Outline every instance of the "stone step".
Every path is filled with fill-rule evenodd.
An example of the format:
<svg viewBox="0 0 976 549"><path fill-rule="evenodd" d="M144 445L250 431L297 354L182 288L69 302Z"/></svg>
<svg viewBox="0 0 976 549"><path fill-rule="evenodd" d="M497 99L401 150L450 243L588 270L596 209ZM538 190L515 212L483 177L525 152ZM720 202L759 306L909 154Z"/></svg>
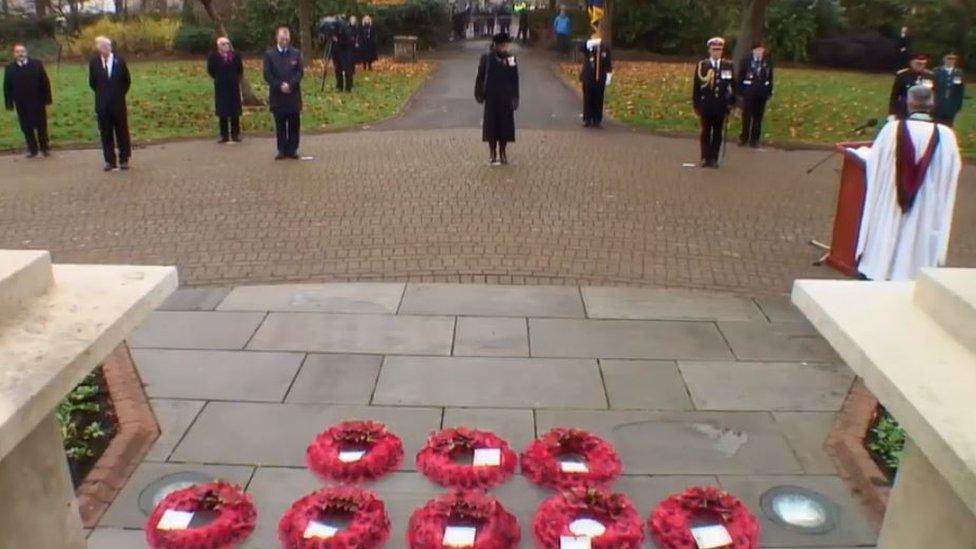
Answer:
<svg viewBox="0 0 976 549"><path fill-rule="evenodd" d="M976 272L972 269L925 269L918 278L913 298L914 304L929 315L946 331L972 352L976 353Z"/></svg>
<svg viewBox="0 0 976 549"><path fill-rule="evenodd" d="M24 307L37 297L44 294L53 283L53 279L50 254L46 251L36 250L0 250L0 310Z"/></svg>

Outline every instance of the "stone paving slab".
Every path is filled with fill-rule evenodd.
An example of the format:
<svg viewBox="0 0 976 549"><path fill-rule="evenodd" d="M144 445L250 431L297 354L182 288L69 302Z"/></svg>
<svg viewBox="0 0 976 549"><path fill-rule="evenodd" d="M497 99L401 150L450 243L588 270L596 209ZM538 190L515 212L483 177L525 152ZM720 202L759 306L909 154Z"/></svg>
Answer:
<svg viewBox="0 0 976 549"><path fill-rule="evenodd" d="M381 354L450 355L454 334L455 318L440 316L407 316L295 313L271 313L255 334L247 348L254 350L262 350Z"/></svg>
<svg viewBox="0 0 976 549"><path fill-rule="evenodd" d="M522 318L480 317L458 317L453 353L454 356L486 356L529 357L528 333L527 320Z"/></svg>
<svg viewBox="0 0 976 549"><path fill-rule="evenodd" d="M529 322L530 346L533 357L582 357L605 358L661 359L720 360L733 358L729 348L713 323L656 321L541 319L531 318Z"/></svg>
<svg viewBox="0 0 976 549"><path fill-rule="evenodd" d="M135 549L143 547L147 547L146 537L143 530L112 528L96 528L91 534L88 539L88 549Z"/></svg>
<svg viewBox="0 0 976 549"><path fill-rule="evenodd" d="M189 471L202 473L246 487L254 471L254 467L242 466L190 464L143 462L135 471L99 522L99 527L143 528L148 517L138 508L138 498L141 491L150 483L158 478L166 475Z"/></svg>
<svg viewBox="0 0 976 549"><path fill-rule="evenodd" d="M269 549L280 545L277 541L277 523L286 510L299 498L324 487L324 483L305 469L260 467L247 490L252 494L259 509L257 527L254 533L241 548L248 549ZM376 482L364 486L375 493L383 500L391 520L391 538L386 547L405 547L406 526L412 512L444 489L430 482L421 474L395 472Z"/></svg>
<svg viewBox="0 0 976 549"><path fill-rule="evenodd" d="M729 294L687 291L668 289L651 289L608 287L583 287L581 290L588 318L599 319L668 320L735 321L762 320L764 317L750 299Z"/></svg>
<svg viewBox="0 0 976 549"><path fill-rule="evenodd" d="M157 311L150 315L142 325L132 332L127 341L131 348L207 349L224 349L233 350L242 349L266 316L264 312L203 312Z"/></svg>
<svg viewBox="0 0 976 549"><path fill-rule="evenodd" d="M530 410L487 408L447 408L444 413L443 420L443 428L464 426L493 432L507 441L514 451L521 453L536 438L534 412Z"/></svg>
<svg viewBox="0 0 976 549"><path fill-rule="evenodd" d="M211 400L262 401L282 402L304 358L303 353L282 353L243 351L217 351L150 349L132 349L132 356L144 383L147 394L151 397Z"/></svg>
<svg viewBox="0 0 976 549"><path fill-rule="evenodd" d="M615 445L629 473L653 475L716 474L787 474L802 473L802 467L769 413L749 412L673 412L538 410L536 414L536 427L540 434L554 427L574 427L592 430Z"/></svg>
<svg viewBox="0 0 976 549"><path fill-rule="evenodd" d="M776 322L771 324L764 322L718 322L719 328L731 347L737 359L747 361L799 361L843 363L825 340L821 338L810 324L805 322Z"/></svg>
<svg viewBox="0 0 976 549"><path fill-rule="evenodd" d="M653 361L601 359L600 364L611 409L676 410L690 410L694 408L677 365L674 361Z"/></svg>
<svg viewBox="0 0 976 549"><path fill-rule="evenodd" d="M760 296L753 299L770 322L797 322L810 324L806 318L792 303L788 295L772 295L770 296Z"/></svg>
<svg viewBox="0 0 976 549"><path fill-rule="evenodd" d="M171 457L171 461L206 463L244 464L300 467L305 465L305 451L316 435L332 425L349 419L370 419L384 422L403 439L406 448L419 449L430 432L439 428L441 421L441 410L437 408L378 407L250 403L209 402ZM413 460L408 458L401 466L405 470L413 470Z"/></svg>
<svg viewBox="0 0 976 549"><path fill-rule="evenodd" d="M375 385L382 361L381 355L315 354L308 354L287 395L286 401L292 403L360 404L365 405L369 404Z"/></svg>
<svg viewBox="0 0 976 549"><path fill-rule="evenodd" d="M506 286L439 284L408 284L400 309L400 314L529 317L560 317L583 318L584 310L578 288L569 286Z"/></svg>
<svg viewBox="0 0 976 549"><path fill-rule="evenodd" d="M382 367L373 400L374 405L421 405L519 408L538 407L590 408L606 408L607 404L598 365L594 360L572 359L467 358L457 357L411 357L387 356Z"/></svg>
<svg viewBox="0 0 976 549"><path fill-rule="evenodd" d="M182 311L214 311L231 290L230 288L182 288L173 292L157 310Z"/></svg>
<svg viewBox="0 0 976 549"><path fill-rule="evenodd" d="M150 403L160 428L160 434L146 456L146 461L165 461L182 438L205 404L205 401L191 400L150 399Z"/></svg>
<svg viewBox="0 0 976 549"><path fill-rule="evenodd" d="M854 379L854 375L848 368L831 364L776 362L695 362L680 361L678 365L696 408L700 410L768 410L797 411L835 411L840 409Z"/></svg>
<svg viewBox="0 0 976 549"><path fill-rule="evenodd" d="M344 284L290 284L238 286L220 303L218 310L229 311L275 311L386 314L396 314L406 284L400 283L346 283Z"/></svg>
<svg viewBox="0 0 976 549"><path fill-rule="evenodd" d="M831 475L836 473L836 469L825 448L825 443L837 418L837 414L832 412L773 412L773 416L787 440L793 449L805 472L809 474L822 475Z"/></svg>
<svg viewBox="0 0 976 549"><path fill-rule="evenodd" d="M816 547L846 545L874 545L876 541L876 534L869 525L865 514L850 494L841 478L833 476L719 476L719 482L723 488L735 494L750 507L760 520L762 531L762 543L764 547ZM779 485L797 486L815 491L825 495L838 506L839 518L837 528L830 533L819 535L802 534L775 524L759 511L761 495L770 488Z"/></svg>

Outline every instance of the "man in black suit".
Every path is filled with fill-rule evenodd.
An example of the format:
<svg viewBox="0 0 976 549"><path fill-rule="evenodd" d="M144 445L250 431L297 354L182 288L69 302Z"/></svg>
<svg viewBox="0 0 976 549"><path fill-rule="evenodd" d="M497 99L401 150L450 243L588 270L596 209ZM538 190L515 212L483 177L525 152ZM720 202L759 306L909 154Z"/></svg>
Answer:
<svg viewBox="0 0 976 549"><path fill-rule="evenodd" d="M40 153L46 157L49 153L49 145L47 129L46 106L52 104L52 98L49 80L42 63L38 60L29 58L26 47L20 43L13 46L13 61L6 67L4 77L4 96L6 110L16 109L18 120L25 137L28 150L27 158L34 158Z"/></svg>
<svg viewBox="0 0 976 549"><path fill-rule="evenodd" d="M89 84L95 95L95 108L100 133L104 159L104 171L117 169L127 170L131 152L131 145L127 120L126 96L131 84L130 75L126 64L123 59L113 53L111 40L103 35L95 38L97 55L91 59L89 66ZM117 142L118 154L115 149Z"/></svg>
<svg viewBox="0 0 976 549"><path fill-rule="evenodd" d="M693 80L693 108L700 118L701 126L700 146L701 146L702 167L711 168L718 168L725 121L735 102L735 84L733 62L723 58L725 42L721 37L714 37L708 41L709 57L699 62Z"/></svg>
<svg viewBox="0 0 976 549"><path fill-rule="evenodd" d="M348 92L352 90L355 70L356 32L353 24L347 23L339 19L338 29L329 37L332 41L331 53L334 71L336 76L336 87L339 92L344 91Z"/></svg>
<svg viewBox="0 0 976 549"><path fill-rule="evenodd" d="M761 145L762 133L762 124L767 102L773 94L774 76L772 62L767 58L764 44L760 42L753 46L752 55L741 63L737 75L737 91L741 99L742 113L742 127L739 142L740 147L748 145L753 148L757 148Z"/></svg>
<svg viewBox="0 0 976 549"><path fill-rule="evenodd" d="M303 64L301 54L298 50L291 47L290 28L280 24L276 29L276 45L265 53L263 75L269 86L269 104L275 120L278 152L276 159L299 159L298 153L300 125L300 117L302 106L300 83L303 76Z"/></svg>

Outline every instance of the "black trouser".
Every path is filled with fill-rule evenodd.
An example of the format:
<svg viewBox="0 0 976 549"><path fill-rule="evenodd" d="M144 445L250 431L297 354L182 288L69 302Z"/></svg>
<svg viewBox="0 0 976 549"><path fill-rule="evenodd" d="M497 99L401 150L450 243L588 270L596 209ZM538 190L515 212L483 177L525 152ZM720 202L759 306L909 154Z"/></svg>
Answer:
<svg viewBox="0 0 976 549"><path fill-rule="evenodd" d="M297 154L299 145L300 129L300 112L282 112L274 111L274 116L276 128L277 146L278 153L288 156Z"/></svg>
<svg viewBox="0 0 976 549"><path fill-rule="evenodd" d="M353 78L355 69L355 65L352 60L350 55L348 59L341 57L334 57L333 60L334 71L336 76L336 88L340 91L351 91L353 86Z"/></svg>
<svg viewBox="0 0 976 549"><path fill-rule="evenodd" d="M46 152L49 150L49 142L47 130L46 109L41 109L40 112L36 113L29 117L18 112L18 118L21 129L25 137L26 143L28 150L32 155L36 155L39 151Z"/></svg>
<svg viewBox="0 0 976 549"><path fill-rule="evenodd" d="M725 111L718 113L701 113L701 134L700 138L701 146L701 155L702 159L710 163L717 163L719 158L721 148L723 139L723 130L726 117Z"/></svg>
<svg viewBox="0 0 976 549"><path fill-rule="evenodd" d="M220 135L223 140L230 138L238 141L240 134L240 120L239 116L228 117L220 116L219 119L219 127Z"/></svg>
<svg viewBox="0 0 976 549"><path fill-rule="evenodd" d="M519 25L519 28L517 37L519 40L526 41L528 40L528 29L529 31L528 16L520 16L518 21Z"/></svg>
<svg viewBox="0 0 976 549"><path fill-rule="evenodd" d="M584 103L583 118L585 123L594 124L598 124L602 123L604 106L605 83L601 82L583 83L583 89Z"/></svg>
<svg viewBox="0 0 976 549"><path fill-rule="evenodd" d="M109 165L116 165L117 161L127 163L131 155L131 148L126 109L122 109L105 111L97 114L104 160ZM118 147L118 159L116 155L116 142Z"/></svg>
<svg viewBox="0 0 976 549"><path fill-rule="evenodd" d="M556 34L556 47L558 52L564 55L569 54L571 43L569 34Z"/></svg>
<svg viewBox="0 0 976 549"><path fill-rule="evenodd" d="M767 97L743 97L742 124L742 130L740 136L740 143L748 143L753 146L758 146L762 139L762 122L767 101Z"/></svg>

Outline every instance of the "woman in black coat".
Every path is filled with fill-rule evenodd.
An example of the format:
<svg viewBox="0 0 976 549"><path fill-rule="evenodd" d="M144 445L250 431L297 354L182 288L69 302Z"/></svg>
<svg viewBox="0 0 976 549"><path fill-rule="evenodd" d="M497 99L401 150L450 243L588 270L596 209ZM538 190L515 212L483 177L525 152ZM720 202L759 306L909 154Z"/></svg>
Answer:
<svg viewBox="0 0 976 549"><path fill-rule="evenodd" d="M483 133L483 140L489 144L491 165L507 164L506 144L515 141L515 125L514 114L519 104L519 79L516 58L509 53L510 38L506 33L494 36L491 51L481 57L475 85L475 97L478 102L484 104Z"/></svg>
<svg viewBox="0 0 976 549"><path fill-rule="evenodd" d="M363 19L359 32L360 62L361 61L365 70L372 70L372 65L378 59L376 33L371 16L365 15Z"/></svg>
<svg viewBox="0 0 976 549"><path fill-rule="evenodd" d="M215 103L215 110L218 118L221 138L217 143L225 143L230 140L240 142L240 118L242 111L242 103L240 87L240 82L243 75L243 63L241 58L232 48L230 41L225 36L217 39L217 51L210 54L207 61L207 71L214 81Z"/></svg>

